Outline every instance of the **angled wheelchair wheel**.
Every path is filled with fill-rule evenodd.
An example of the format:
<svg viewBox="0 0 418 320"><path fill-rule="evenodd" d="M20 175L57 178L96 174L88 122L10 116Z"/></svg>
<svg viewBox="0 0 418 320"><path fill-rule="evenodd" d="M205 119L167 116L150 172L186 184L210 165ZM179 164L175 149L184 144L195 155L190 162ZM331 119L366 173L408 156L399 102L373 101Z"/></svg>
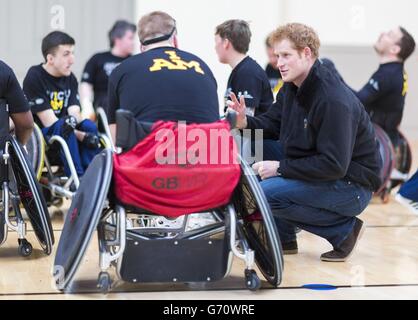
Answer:
<svg viewBox="0 0 418 320"><path fill-rule="evenodd" d="M404 135L399 131L400 141L399 145L395 151L395 166L398 171L404 174L408 174L410 172L412 164L412 154L410 146L408 141ZM395 188L405 182L404 180L391 179L391 189Z"/></svg>
<svg viewBox="0 0 418 320"><path fill-rule="evenodd" d="M274 220L269 205L262 189L257 179L254 175L253 171L245 161L241 159L242 176L239 184L234 194L233 202L242 224L241 227L250 248L254 250L256 263L265 278L272 286L276 287L280 285L282 279L283 263L282 248Z"/></svg>
<svg viewBox="0 0 418 320"><path fill-rule="evenodd" d="M375 124L374 123L374 127L377 141L379 142L379 151L382 161L382 168L380 173L382 184L378 190L374 195L380 196L385 203L385 199L389 196L390 189L389 191L388 189L390 182L390 177L393 170L395 166L394 149L391 141L389 137L386 133L382 128Z"/></svg>
<svg viewBox="0 0 418 320"><path fill-rule="evenodd" d="M27 153L27 157L34 170L36 176L38 180L41 178L42 170L44 166L45 148L45 144L44 140L43 135L39 127L35 124L34 129L29 141L26 145Z"/></svg>
<svg viewBox="0 0 418 320"><path fill-rule="evenodd" d="M83 179L73 199L65 220L64 225L58 245L54 262L54 277L57 285L60 290L64 290L68 288L82 260L93 235L97 228L108 193L112 176L112 154L109 149L105 149L95 157L84 174Z"/></svg>
<svg viewBox="0 0 418 320"><path fill-rule="evenodd" d="M7 235L7 227L5 219L4 214L3 212L0 212L0 246L6 241ZM3 192L4 191L1 191L1 196Z"/></svg>
<svg viewBox="0 0 418 320"><path fill-rule="evenodd" d="M16 181L16 190L32 225L36 236L44 252L48 255L52 253L52 249L54 242L54 237L51 222L46 203L39 186L36 180L35 175L18 142L12 137L10 140L11 146L10 151L12 171Z"/></svg>

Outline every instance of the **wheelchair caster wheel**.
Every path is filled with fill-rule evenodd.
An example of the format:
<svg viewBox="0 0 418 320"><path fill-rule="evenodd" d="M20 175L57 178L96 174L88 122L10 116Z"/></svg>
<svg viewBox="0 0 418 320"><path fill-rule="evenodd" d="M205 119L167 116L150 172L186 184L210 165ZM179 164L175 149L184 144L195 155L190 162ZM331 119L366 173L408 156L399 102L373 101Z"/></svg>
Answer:
<svg viewBox="0 0 418 320"><path fill-rule="evenodd" d="M97 286L100 290L102 294L107 294L109 291L111 287L111 280L110 275L106 272L100 272L98 279L98 283Z"/></svg>
<svg viewBox="0 0 418 320"><path fill-rule="evenodd" d="M261 286L261 281L257 274L254 270L246 270L245 273L245 279L247 288L251 291L257 291Z"/></svg>
<svg viewBox="0 0 418 320"><path fill-rule="evenodd" d="M31 244L25 239L21 239L23 240L19 240L19 246L18 250L20 255L23 257L27 257L31 255L32 253L33 248Z"/></svg>

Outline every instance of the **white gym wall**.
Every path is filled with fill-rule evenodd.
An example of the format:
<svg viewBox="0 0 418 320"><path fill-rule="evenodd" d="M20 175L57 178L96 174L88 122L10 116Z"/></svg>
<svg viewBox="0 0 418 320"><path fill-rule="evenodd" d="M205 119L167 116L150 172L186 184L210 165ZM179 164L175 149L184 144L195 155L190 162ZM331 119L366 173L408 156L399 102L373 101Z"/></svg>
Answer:
<svg viewBox="0 0 418 320"><path fill-rule="evenodd" d="M253 35L249 54L264 67L266 62L266 58L264 46L264 41L269 32L275 28L280 20L281 5L281 1L227 0L198 1L182 0L171 1L169 0L155 0L151 1L143 0L137 0L137 13L138 17L155 10L164 10L175 18L177 22L180 49L188 51L197 55L207 63L213 72L218 82L218 89L219 101L222 105L228 77L231 70L228 65L223 65L218 62L214 47L214 37L215 27L226 20L231 19L242 19L250 22L251 30Z"/></svg>
<svg viewBox="0 0 418 320"><path fill-rule="evenodd" d="M181 48L199 55L212 69L218 82L220 103L221 103L230 70L229 66L221 65L217 60L213 42L215 26L228 19L238 18L250 21L253 36L249 54L264 67L266 60L264 41L267 34L277 26L286 22L297 21L311 25L318 31L323 45L321 51L322 55L333 59L346 81L355 88L360 88L379 65L372 47L380 32L401 24L418 39L418 21L415 17L418 10L418 2L413 0L348 0L344 1L326 0L210 0L190 1L186 0L0 0L0 59L12 65L21 81L30 65L42 62L40 50L41 39L50 31L61 28L72 35L77 42L74 71L78 78L86 61L93 53L108 49L107 33L114 21L122 17L137 23L140 16L154 10L165 10L177 20ZM410 77L410 90L407 98L405 116L402 126L409 135L418 138L418 50L409 60L406 67Z"/></svg>
<svg viewBox="0 0 418 320"><path fill-rule="evenodd" d="M303 0L283 0L285 4L284 22L299 21L310 25L318 31L322 44L321 54L332 59L345 79L354 89L360 89L370 76L378 67L378 61L372 47L382 32L400 25L406 28L415 38L418 43L418 19L415 18L418 11L418 2L411 0L358 0L344 1L322 0L311 1ZM406 63L406 69L409 75L409 91L406 101L405 111L402 128L410 138L418 139L418 48Z"/></svg>
<svg viewBox="0 0 418 320"><path fill-rule="evenodd" d="M310 25L318 31L322 44L321 54L332 59L346 80L353 88L358 89L365 83L378 66L378 61L372 47L381 32L399 25L403 26L414 35L418 42L418 21L414 13L418 12L418 2L413 0L354 0L346 1L324 0L262 0L258 1L244 0L240 1L228 0L197 1L183 0L172 1L168 0L136 0L136 13L137 17L154 10L163 10L171 14L177 21L181 48L199 55L212 69L218 82L220 102L223 96L230 71L229 66L221 65L217 60L213 45L213 35L215 26L228 19L238 18L250 21L253 35L249 54L263 66L267 63L264 48L264 40L267 34L279 25L288 22L302 22ZM406 66L410 79L410 90L407 98L405 114L402 127L410 137L418 138L418 50L409 60Z"/></svg>

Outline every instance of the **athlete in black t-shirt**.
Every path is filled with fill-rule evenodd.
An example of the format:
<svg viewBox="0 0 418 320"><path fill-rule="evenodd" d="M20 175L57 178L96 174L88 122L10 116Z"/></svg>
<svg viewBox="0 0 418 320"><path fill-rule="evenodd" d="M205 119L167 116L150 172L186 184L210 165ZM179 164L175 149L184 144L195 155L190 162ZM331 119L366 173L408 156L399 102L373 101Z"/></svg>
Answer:
<svg viewBox="0 0 418 320"><path fill-rule="evenodd" d="M375 50L379 56L380 62L379 68L373 75L367 84L359 91L355 92L369 113L373 122L376 123L386 131L395 146L398 144L399 135L398 128L402 119L406 95L408 90L408 78L404 68L404 63L415 49L415 42L411 35L403 28L398 27L388 32L382 33L375 45Z"/></svg>
<svg viewBox="0 0 418 320"><path fill-rule="evenodd" d="M80 87L80 93L82 106L83 116L91 119L95 118L94 110L98 107L103 107L105 110L108 106L107 96L108 82L109 77L112 72L121 62L130 57L134 49L134 37L136 30L135 25L123 20L118 20L109 32L110 51L95 54L87 63L84 70Z"/></svg>
<svg viewBox="0 0 418 320"><path fill-rule="evenodd" d="M42 44L42 50L46 63L30 68L24 80L23 89L29 101L36 123L40 126L45 137L56 135L62 136L68 144L78 175L82 176L85 170L99 150L99 142L97 128L95 124L89 120L82 121L79 101L77 80L71 71L74 60L74 39L62 32L54 31L44 38ZM71 172L62 153L61 158L64 164L65 173L69 176Z"/></svg>
<svg viewBox="0 0 418 320"><path fill-rule="evenodd" d="M265 72L254 60L247 55L251 37L251 33L248 23L242 20L229 20L216 27L215 38L215 48L219 61L225 64L229 64L233 70L228 80L227 89L225 95L225 112L227 107L226 101L228 100L231 92L233 92L238 96L244 96L248 108L248 112L258 115L265 112L273 102L273 96L270 87L269 81Z"/></svg>
<svg viewBox="0 0 418 320"><path fill-rule="evenodd" d="M227 102L230 98L231 92L239 97L243 96L246 102L248 115L253 116L258 116L266 112L273 103L273 95L269 81L265 72L259 64L247 55L249 48L251 37L251 32L248 23L242 20L228 20L216 27L215 36L215 48L219 61L225 64L229 64L233 70L230 75L227 86L227 90L225 94L225 112L228 107ZM249 158L255 151L257 138L253 132L251 140L243 134L242 149L243 157L250 163L255 160ZM264 153L263 158L273 159L268 151L270 142L266 140L278 140L278 136L273 135L265 131L260 140L264 138Z"/></svg>
<svg viewBox="0 0 418 320"><path fill-rule="evenodd" d="M33 130L33 120L27 100L23 93L23 92L13 71L9 66L2 61L0 61L0 106L3 107L8 106L8 111L13 123L11 124L20 143L26 144Z"/></svg>
<svg viewBox="0 0 418 320"><path fill-rule="evenodd" d="M216 81L209 67L199 58L192 54L178 49L175 21L171 16L162 12L153 12L141 18L139 22L139 35L142 53L129 58L114 70L109 79L109 103L108 116L113 138L115 138L116 110L120 108L130 110L138 120L146 122L154 122L158 120L164 120L185 121L189 123L210 123L219 120L219 110Z"/></svg>
<svg viewBox="0 0 418 320"><path fill-rule="evenodd" d="M52 75L44 68L43 64L30 67L24 80L23 87L25 93L29 99L31 109L34 115L35 122L40 128L49 127L48 121L42 121L43 117L40 113L47 111L52 115L49 111L53 110L53 114L58 119L64 118L70 114L69 108L80 105L78 94L78 81L72 73L68 76L64 76L56 77ZM57 120L53 117L54 122Z"/></svg>
<svg viewBox="0 0 418 320"><path fill-rule="evenodd" d="M237 64L233 69L228 80L225 98L229 99L230 93L233 92L239 96L243 95L252 111L251 112L258 115L266 112L273 102L273 97L267 76L263 69L259 66L257 62L247 55L246 57Z"/></svg>

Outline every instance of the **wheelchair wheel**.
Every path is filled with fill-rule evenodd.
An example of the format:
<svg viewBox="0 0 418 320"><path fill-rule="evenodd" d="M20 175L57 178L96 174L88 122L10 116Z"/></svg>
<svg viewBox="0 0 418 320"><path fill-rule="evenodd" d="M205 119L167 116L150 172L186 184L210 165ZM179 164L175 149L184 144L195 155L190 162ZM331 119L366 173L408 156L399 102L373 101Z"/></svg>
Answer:
<svg viewBox="0 0 418 320"><path fill-rule="evenodd" d="M242 223L241 227L250 248L254 250L256 263L264 277L272 286L276 287L280 285L282 279L283 261L281 245L280 241L270 208L259 183L252 170L244 160L241 160L242 176L239 184L234 195L234 205Z"/></svg>
<svg viewBox="0 0 418 320"><path fill-rule="evenodd" d="M35 233L44 252L48 255L52 253L52 249L54 242L54 238L52 226L46 204L32 169L28 163L20 146L16 140L12 137L10 141L11 145L10 152L12 169L14 177L16 180L16 190L25 209Z"/></svg>
<svg viewBox="0 0 418 320"><path fill-rule="evenodd" d="M391 173L395 166L394 149L391 141L387 134L386 134L382 128L375 124L374 123L374 127L377 141L379 142L379 152L382 159L382 164L383 162L382 168L380 174L382 181L382 185L375 194L381 197L383 201L386 196L387 191L390 181Z"/></svg>
<svg viewBox="0 0 418 320"><path fill-rule="evenodd" d="M28 154L28 158L29 162L34 170L36 176L38 180L41 178L42 170L44 166L45 148L45 144L43 136L41 131L37 125L35 124L34 129L29 141L26 145L26 147Z"/></svg>
<svg viewBox="0 0 418 320"><path fill-rule="evenodd" d="M4 214L3 212L0 212L0 246L6 241L7 235L7 227L5 219ZM3 191L1 191L0 194L2 196Z"/></svg>
<svg viewBox="0 0 418 320"><path fill-rule="evenodd" d="M409 174L412 164L412 154L410 146L405 136L399 131L400 138L400 142L398 146L395 151L395 166L398 171L404 174ZM406 181L401 180L397 180L391 179L391 189L395 188Z"/></svg>

